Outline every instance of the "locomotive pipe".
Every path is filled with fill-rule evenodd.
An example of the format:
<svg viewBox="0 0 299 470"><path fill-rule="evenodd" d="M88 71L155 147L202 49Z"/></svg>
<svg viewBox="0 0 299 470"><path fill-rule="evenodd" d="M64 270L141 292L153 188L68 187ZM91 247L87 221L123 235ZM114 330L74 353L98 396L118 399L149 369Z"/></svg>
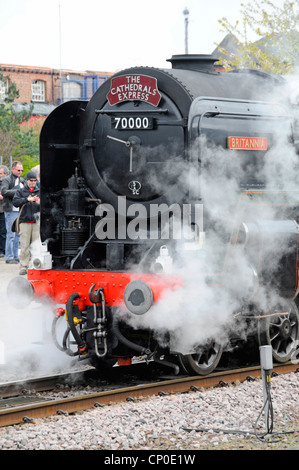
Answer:
<svg viewBox="0 0 299 470"><path fill-rule="evenodd" d="M74 293L69 296L66 307L68 319L68 324L69 322L70 329L77 343L79 351L80 352L82 353L86 351L87 346L85 342L83 341L78 332L74 323L73 316L73 302L79 298L79 294L78 293Z"/></svg>
<svg viewBox="0 0 299 470"><path fill-rule="evenodd" d="M52 337L54 342L56 346L59 350L64 351L66 350L66 347L60 345L58 341L56 331L57 323L60 317L61 316L56 315L55 316L52 323L51 330Z"/></svg>
<svg viewBox="0 0 299 470"><path fill-rule="evenodd" d="M82 352L78 350L74 352L69 348L67 344L69 335L71 333L71 329L70 326L68 326L64 334L62 342L62 347L58 348L60 349L66 353L67 355L72 357L80 355L80 352ZM81 353L85 354L80 358L80 356L79 356L79 360L83 359L85 360L90 358L91 357L83 352Z"/></svg>
<svg viewBox="0 0 299 470"><path fill-rule="evenodd" d="M119 329L119 321L114 315L112 326L112 330L115 335L119 340L122 343L126 346L134 350L143 355L144 353L148 356L152 353L150 349L146 348L135 343L134 343L123 336Z"/></svg>
<svg viewBox="0 0 299 470"><path fill-rule="evenodd" d="M61 350L66 352L67 355L72 356L76 356L80 353L78 352L80 351L74 352L69 348L68 349L67 343L69 335L71 331L71 330L70 326L68 326L64 334L62 342L62 346Z"/></svg>
<svg viewBox="0 0 299 470"><path fill-rule="evenodd" d="M278 234L282 234L279 236L287 235L298 234L299 230L298 225L296 221L292 219L278 220L265 220L259 219L252 222L243 222L240 227L238 235L237 243L247 245L249 241L255 237L263 236L268 235L278 236Z"/></svg>

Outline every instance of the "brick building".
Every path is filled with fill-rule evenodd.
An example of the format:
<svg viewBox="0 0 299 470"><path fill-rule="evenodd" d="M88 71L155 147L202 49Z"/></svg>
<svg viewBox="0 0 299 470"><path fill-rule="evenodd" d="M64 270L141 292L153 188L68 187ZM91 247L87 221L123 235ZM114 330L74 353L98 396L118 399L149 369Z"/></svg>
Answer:
<svg viewBox="0 0 299 470"><path fill-rule="evenodd" d="M77 72L70 70L61 70L44 67L0 64L0 71L4 77L9 77L4 82L0 83L0 102L3 98L8 88L10 81L15 83L20 95L13 105L18 110L29 108L33 104L33 113L28 125L40 125L51 111L58 105L66 101L74 99L89 100L99 86L113 74L109 72L101 72L93 71Z"/></svg>

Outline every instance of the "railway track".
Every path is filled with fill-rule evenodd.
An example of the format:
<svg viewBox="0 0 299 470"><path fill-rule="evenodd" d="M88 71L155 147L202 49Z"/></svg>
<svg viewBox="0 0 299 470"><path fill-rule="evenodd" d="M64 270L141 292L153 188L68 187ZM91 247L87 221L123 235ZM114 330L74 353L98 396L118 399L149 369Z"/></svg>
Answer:
<svg viewBox="0 0 299 470"><path fill-rule="evenodd" d="M241 382L247 380L254 380L261 376L261 371L259 366L245 368L227 371L216 372L207 376L203 376L183 377L155 382L139 384L128 387L125 386L103 391L96 393L87 393L83 395L59 399L46 397L34 396L18 396L0 399L0 427L29 422L34 422L35 419L42 418L55 414L69 414L89 409L95 406L101 406L122 401L136 400L153 395L160 395L174 393L184 393L204 388L225 386L232 383ZM284 364L275 364L271 374L285 374L299 371L298 364L286 363ZM30 386L42 386L42 389L50 389L52 386L48 377L47 379L40 379L30 382ZM5 388L7 394L7 384L4 386L0 386L0 395ZM57 377L51 377L52 385L55 379L57 384ZM28 388L23 382L23 390Z"/></svg>

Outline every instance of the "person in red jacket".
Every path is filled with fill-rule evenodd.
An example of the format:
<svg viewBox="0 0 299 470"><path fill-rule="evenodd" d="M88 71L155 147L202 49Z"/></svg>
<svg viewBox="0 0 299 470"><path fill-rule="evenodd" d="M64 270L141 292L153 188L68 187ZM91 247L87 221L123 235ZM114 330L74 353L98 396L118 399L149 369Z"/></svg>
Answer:
<svg viewBox="0 0 299 470"><path fill-rule="evenodd" d="M21 213L19 222L20 222L20 269L19 274L22 275L26 274L29 266L30 256L30 247L32 243L39 240L40 234L40 225L39 221L40 213L40 188L36 173L32 171L29 171L26 176L26 181L23 188L17 190L13 198L13 203L15 207L23 208Z"/></svg>

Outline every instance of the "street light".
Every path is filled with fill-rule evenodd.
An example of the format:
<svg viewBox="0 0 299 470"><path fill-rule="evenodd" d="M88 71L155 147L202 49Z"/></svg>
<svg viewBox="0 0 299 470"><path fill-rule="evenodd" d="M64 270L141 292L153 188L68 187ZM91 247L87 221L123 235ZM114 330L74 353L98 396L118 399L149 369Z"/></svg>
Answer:
<svg viewBox="0 0 299 470"><path fill-rule="evenodd" d="M189 11L187 7L186 6L183 12L183 13L185 17L185 54L188 54L188 25L189 19L188 21Z"/></svg>

